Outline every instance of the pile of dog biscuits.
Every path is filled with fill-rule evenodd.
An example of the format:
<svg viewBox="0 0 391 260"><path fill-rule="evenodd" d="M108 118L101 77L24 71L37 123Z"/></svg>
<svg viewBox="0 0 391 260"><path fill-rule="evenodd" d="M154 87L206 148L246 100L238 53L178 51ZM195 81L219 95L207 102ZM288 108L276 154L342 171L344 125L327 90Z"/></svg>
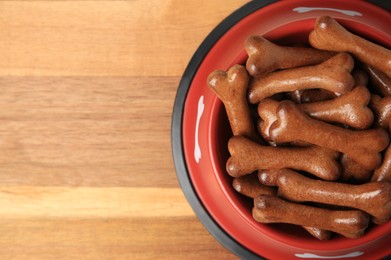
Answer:
<svg viewBox="0 0 391 260"><path fill-rule="evenodd" d="M233 134L228 143L230 157L226 164L226 170L233 178L233 189L254 200L253 217L259 223L287 223L301 226L317 239L328 240L334 232L348 238L361 238L370 224L382 225L389 221L391 214L391 148L390 144L391 118L391 51L348 31L332 17L322 16L317 19L308 39L311 47L279 46L258 35L250 36L244 45L248 56L246 66L234 65L228 71L216 70L209 75L208 84L224 105Z"/></svg>

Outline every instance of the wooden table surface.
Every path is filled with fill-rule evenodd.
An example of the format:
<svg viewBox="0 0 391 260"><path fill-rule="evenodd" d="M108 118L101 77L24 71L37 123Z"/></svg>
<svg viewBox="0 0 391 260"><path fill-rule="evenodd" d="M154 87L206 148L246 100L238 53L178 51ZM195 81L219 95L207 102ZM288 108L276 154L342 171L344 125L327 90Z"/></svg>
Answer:
<svg viewBox="0 0 391 260"><path fill-rule="evenodd" d="M206 230L198 220L188 204L178 184L171 154L170 128L173 103L180 78L192 55L205 37L222 19L244 4L247 0L148 0L127 1L0 1L0 259L231 259L236 257L219 244Z"/></svg>

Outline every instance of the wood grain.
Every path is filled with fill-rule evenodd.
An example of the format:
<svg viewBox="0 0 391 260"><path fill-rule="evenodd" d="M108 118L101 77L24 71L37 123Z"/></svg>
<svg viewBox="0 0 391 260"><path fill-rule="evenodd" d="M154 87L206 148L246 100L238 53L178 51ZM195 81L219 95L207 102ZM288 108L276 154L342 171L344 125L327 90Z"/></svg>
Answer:
<svg viewBox="0 0 391 260"><path fill-rule="evenodd" d="M0 182L12 185L27 185L50 186L56 185L77 186L88 186L179 187L173 170L170 135L172 105L178 84L179 78L175 77L24 77L1 77L0 82L2 93L0 97L0 133L1 137L0 148Z"/></svg>
<svg viewBox="0 0 391 260"><path fill-rule="evenodd" d="M185 200L181 190L174 188L125 188L113 187L99 188L83 187L79 188L59 187L19 186L17 187L0 187L0 214L2 218L9 219L52 218L69 218L74 219L97 218L123 218L176 217L188 217L194 214L190 207ZM13 206L17 203L17 207Z"/></svg>
<svg viewBox="0 0 391 260"><path fill-rule="evenodd" d="M216 1L202 0L198 1L162 0L135 1L32 1L0 2L0 75L41 75L54 76L77 75L114 76L177 76L181 74L195 50L208 33L226 16L247 1L240 0Z"/></svg>
<svg viewBox="0 0 391 260"><path fill-rule="evenodd" d="M236 259L230 253L215 242L213 237L206 232L199 221L191 217L179 217L161 218L127 218L117 219L103 218L63 220L59 219L45 219L0 220L0 254L3 259L137 259Z"/></svg>
<svg viewBox="0 0 391 260"><path fill-rule="evenodd" d="M220 245L205 229L195 216L179 187L171 156L170 127L174 99L180 78L189 60L201 42L220 21L247 1L241 0L215 1L197 0L65 1L0 1L0 259L229 259L237 258Z"/></svg>

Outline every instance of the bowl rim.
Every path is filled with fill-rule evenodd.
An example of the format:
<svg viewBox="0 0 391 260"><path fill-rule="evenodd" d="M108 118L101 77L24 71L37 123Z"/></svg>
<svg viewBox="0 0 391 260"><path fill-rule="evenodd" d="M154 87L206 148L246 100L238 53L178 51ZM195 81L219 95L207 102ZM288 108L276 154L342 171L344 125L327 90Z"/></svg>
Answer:
<svg viewBox="0 0 391 260"><path fill-rule="evenodd" d="M216 42L232 27L243 18L262 8L279 0L265 0L263 1L252 1L239 8L227 17L214 28L203 41L192 57L181 78L175 99L172 116L171 131L172 154L178 180L182 190L187 200L200 221L212 236L222 245L235 254L246 259L260 259L260 256L251 251L242 245L223 230L220 226L207 211L197 194L190 178L185 159L183 145L183 135L182 130L184 106L189 88L193 79L205 57Z"/></svg>
<svg viewBox="0 0 391 260"><path fill-rule="evenodd" d="M246 259L260 259L261 256L251 251L229 235L213 218L204 206L195 189L191 180L185 158L183 143L183 119L184 107L189 89L193 80L199 68L208 52L221 37L238 22L252 13L264 7L273 3L280 2L279 0L265 0L261 1L252 1L244 5L235 11L218 24L206 37L193 55L184 72L179 84L174 103L172 115L171 128L171 135L172 155L178 181L186 198L196 215L203 225L219 243L235 254ZM391 11L391 2L379 0L369 0L365 1Z"/></svg>

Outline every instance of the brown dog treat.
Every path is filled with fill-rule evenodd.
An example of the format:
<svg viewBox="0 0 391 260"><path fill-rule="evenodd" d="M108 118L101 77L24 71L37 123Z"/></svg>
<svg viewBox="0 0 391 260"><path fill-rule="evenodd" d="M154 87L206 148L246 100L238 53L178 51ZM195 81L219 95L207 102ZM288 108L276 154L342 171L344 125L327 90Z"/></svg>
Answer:
<svg viewBox="0 0 391 260"><path fill-rule="evenodd" d="M370 178L373 172L364 168L359 164L345 154L343 154L340 160L342 168L341 180L345 182L358 183L362 183L367 182Z"/></svg>
<svg viewBox="0 0 391 260"><path fill-rule="evenodd" d="M323 101L332 99L336 98L336 95L332 92L322 89L309 89L305 90L301 90L297 91L296 95L296 99L300 98L300 102L296 102L294 99L295 103L307 103ZM368 80L368 76L363 70L355 69L352 72L353 79L354 77L355 86L367 86Z"/></svg>
<svg viewBox="0 0 391 260"><path fill-rule="evenodd" d="M259 170L258 173L258 179L261 184L268 186L277 186L277 178L278 174L282 169L272 169L268 170Z"/></svg>
<svg viewBox="0 0 391 260"><path fill-rule="evenodd" d="M246 96L249 80L249 76L245 68L240 65L235 65L226 72L218 69L210 74L207 81L209 86L216 94L223 103L225 107L232 131L234 135L242 135L256 141L260 139L256 133L247 101Z"/></svg>
<svg viewBox="0 0 391 260"><path fill-rule="evenodd" d="M355 82L355 86L367 86L368 82L368 76L366 72L360 69L355 69L352 71L352 75L353 77Z"/></svg>
<svg viewBox="0 0 391 260"><path fill-rule="evenodd" d="M291 172L292 170L285 168L281 169L277 169L263 170L259 170L258 173L258 178L259 182L267 186L278 186L277 179L278 181L278 175L281 173L287 172Z"/></svg>
<svg viewBox="0 0 391 260"><path fill-rule="evenodd" d="M257 174L249 174L240 177L234 178L232 185L235 190L240 193L248 197L253 198L261 194L276 195L276 190L271 187L266 186L262 184L259 182Z"/></svg>
<svg viewBox="0 0 391 260"><path fill-rule="evenodd" d="M379 167L381 162L381 156L380 152L384 150L388 145L389 141L389 137L386 131L381 128L357 131L350 130L336 126L311 118L304 113L291 101L281 101L277 109L277 120L272 125L269 130L271 139L278 143L290 142L298 140L303 141L344 153L368 170L373 170Z"/></svg>
<svg viewBox="0 0 391 260"><path fill-rule="evenodd" d="M382 163L379 168L375 170L372 176L371 180L372 182L383 181L387 181L391 183L391 146L389 146L384 154Z"/></svg>
<svg viewBox="0 0 391 260"><path fill-rule="evenodd" d="M284 69L318 64L332 57L333 53L328 52L306 47L290 47L280 46L273 43L262 37L262 36L255 35L248 38L245 43L245 48L249 56L247 60L246 67L250 75L257 77L261 76L278 69Z"/></svg>
<svg viewBox="0 0 391 260"><path fill-rule="evenodd" d="M264 140L269 144L273 146L277 146L277 144L272 140L271 139L269 133L269 129L272 124L277 119L276 116L276 108L278 107L279 101L277 101L271 98L267 98L262 100L262 101L258 103L258 114L261 118L261 122L259 122L258 129L258 131ZM310 145L310 144L303 142L302 142L296 141L298 142L294 142L290 143L291 145L296 146L306 146Z"/></svg>
<svg viewBox="0 0 391 260"><path fill-rule="evenodd" d="M317 18L314 29L309 36L309 43L315 48L325 50L340 52L347 52L351 53L361 61L383 72L389 77L391 77L391 51L379 45L375 44L349 32L334 19L329 16L322 16Z"/></svg>
<svg viewBox="0 0 391 260"><path fill-rule="evenodd" d="M389 125L391 121L391 96L389 96L382 98L380 96L376 95L372 95L371 100L369 105L373 112L375 116L375 120L376 126L379 126L387 130L389 129Z"/></svg>
<svg viewBox="0 0 391 260"><path fill-rule="evenodd" d="M278 186L278 195L291 201L298 202L314 202L353 208L361 210L373 216L375 224L384 224L390 219L391 213L391 183L385 182L373 182L357 185L348 184L318 180L314 180L303 176L293 171L286 171L278 174L277 184Z"/></svg>
<svg viewBox="0 0 391 260"><path fill-rule="evenodd" d="M262 135L262 129L264 122L261 118L258 118L255 125L256 130L261 137Z"/></svg>
<svg viewBox="0 0 391 260"><path fill-rule="evenodd" d="M330 231L314 227L302 226L306 231L314 237L318 239L323 241L325 240L329 240L331 238L332 234Z"/></svg>
<svg viewBox="0 0 391 260"><path fill-rule="evenodd" d="M305 171L318 177L327 180L335 180L339 178L340 174L340 169L337 161L338 153L314 146L308 147L273 147L260 145L242 136L233 136L228 143L228 149L231 155L227 162L226 167L227 172L233 177L237 177L254 172L254 171L264 169L275 169L288 168Z"/></svg>
<svg viewBox="0 0 391 260"><path fill-rule="evenodd" d="M309 226L331 231L335 232L349 238L358 238L363 236L369 222L369 218L367 214L359 210L332 210L310 206L289 202L279 198L268 195L261 195L254 199L253 217L257 222L264 223L286 223L304 226Z"/></svg>
<svg viewBox="0 0 391 260"><path fill-rule="evenodd" d="M288 99L289 99L296 103L297 104L302 103L301 99L302 93L306 90L296 90L294 91L288 92L287 95Z"/></svg>
<svg viewBox="0 0 391 260"><path fill-rule="evenodd" d="M258 178L261 183L267 186L275 186L277 185L277 181L278 173L288 169L278 169L276 170L259 170L258 173ZM316 238L320 240L328 240L331 236L331 232L329 231L313 227L303 226L302 226L307 232Z"/></svg>
<svg viewBox="0 0 391 260"><path fill-rule="evenodd" d="M391 96L391 77L390 77L378 70L365 64L363 66L364 69L369 75L371 85L378 93L384 97Z"/></svg>
<svg viewBox="0 0 391 260"><path fill-rule="evenodd" d="M256 129L259 135L263 137L263 138L267 138L267 136L264 136L263 130L264 128L264 124L265 122L260 118L259 117L256 123ZM271 140L268 140L264 139L268 145L269 144L271 146L277 146L276 143Z"/></svg>
<svg viewBox="0 0 391 260"><path fill-rule="evenodd" d="M315 102L327 100L335 98L336 96L335 94L329 91L322 89L318 88L314 88L312 89L296 90L288 93L288 98L297 104Z"/></svg>
<svg viewBox="0 0 391 260"><path fill-rule="evenodd" d="M292 99L295 103L307 103L322 101L329 100L335 98L336 96L334 93L323 89L308 89L304 90L297 90L294 95L296 95L295 99L300 101L296 102L296 101Z"/></svg>
<svg viewBox="0 0 391 260"><path fill-rule="evenodd" d="M367 106L371 97L370 93L366 87L359 85L349 92L334 99L310 103L300 104L298 106L302 111L314 118L328 122L339 123L358 129L367 129L372 125L374 117L373 113Z"/></svg>
<svg viewBox="0 0 391 260"><path fill-rule="evenodd" d="M371 110L367 106L370 100L371 96L367 88L363 86L357 86L350 92L331 100L322 101L310 103L298 104L297 105L301 110L312 117L323 121L343 124L358 129L367 129L372 125L374 116ZM271 141L269 132L270 126L277 120L276 111L280 102L267 98L259 102L258 107L258 114L263 119L264 123L262 127L262 135L266 140Z"/></svg>
<svg viewBox="0 0 391 260"><path fill-rule="evenodd" d="M340 53L335 56L320 64L312 66L299 67L287 70L282 70L273 72L261 78L254 79L250 85L248 96L249 102L253 104L257 103L263 99L271 96L277 93L306 89L319 88L328 90L337 94L342 94L346 93L352 89L354 85L354 79L350 73L354 65L353 57L346 53Z"/></svg>
<svg viewBox="0 0 391 260"><path fill-rule="evenodd" d="M276 114L276 110L278 106L279 102L270 98L267 98L258 103L258 114L262 120L263 122L260 128L260 131L261 135L265 141L270 142L271 140L269 134L269 129L273 122L277 120Z"/></svg>

